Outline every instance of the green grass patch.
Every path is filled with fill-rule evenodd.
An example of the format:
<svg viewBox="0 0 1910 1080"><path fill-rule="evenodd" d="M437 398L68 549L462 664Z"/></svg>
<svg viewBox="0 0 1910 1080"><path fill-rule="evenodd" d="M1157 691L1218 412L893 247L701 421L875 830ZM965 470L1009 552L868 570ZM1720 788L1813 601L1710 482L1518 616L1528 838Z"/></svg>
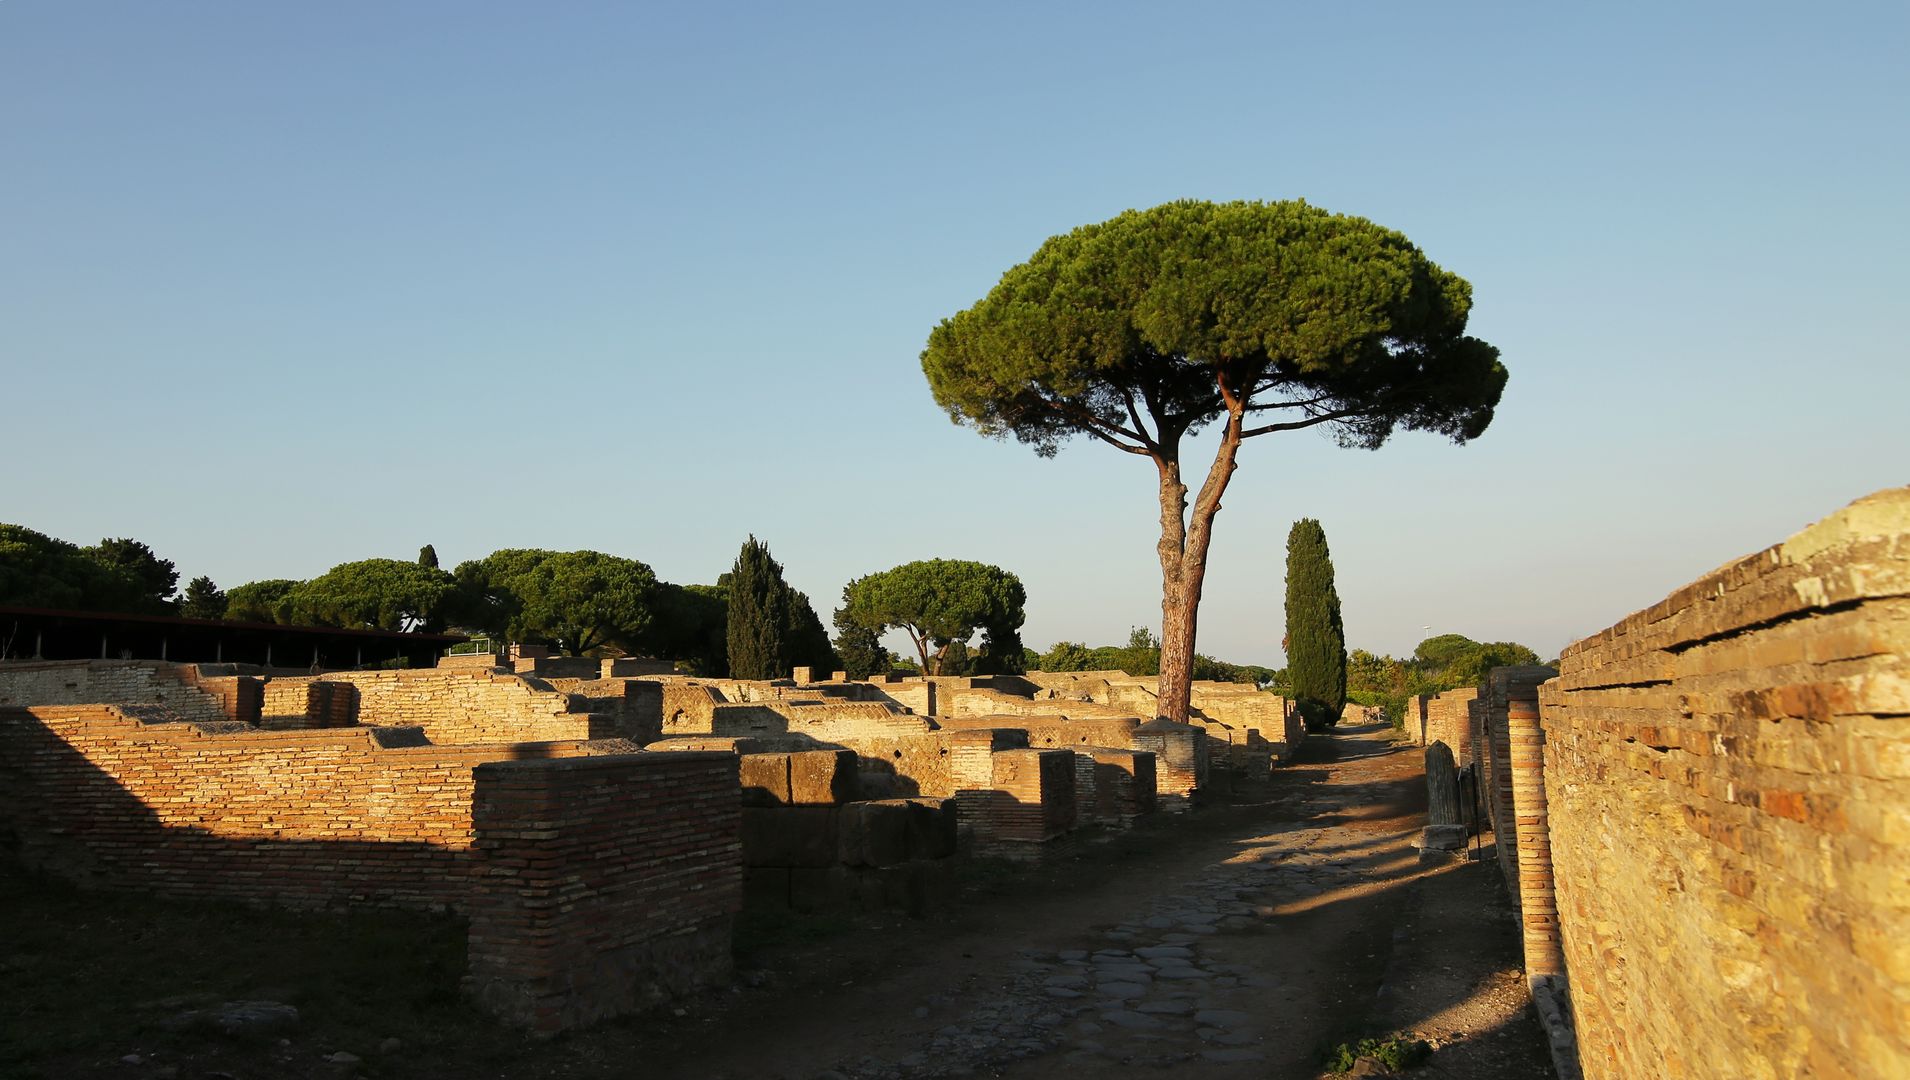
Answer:
<svg viewBox="0 0 1910 1080"><path fill-rule="evenodd" d="M1423 1040L1409 1040L1395 1035L1384 1038L1364 1038L1335 1045L1326 1053L1324 1064L1328 1070L1337 1073L1350 1071L1362 1059L1370 1058L1391 1071L1401 1071L1415 1067L1429 1058L1432 1052L1431 1044Z"/></svg>

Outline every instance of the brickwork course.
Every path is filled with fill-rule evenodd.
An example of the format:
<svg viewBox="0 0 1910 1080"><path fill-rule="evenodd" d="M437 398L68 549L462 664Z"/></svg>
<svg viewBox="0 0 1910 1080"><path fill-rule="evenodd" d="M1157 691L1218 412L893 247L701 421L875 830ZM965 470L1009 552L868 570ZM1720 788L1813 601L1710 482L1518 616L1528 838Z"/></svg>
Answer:
<svg viewBox="0 0 1910 1080"><path fill-rule="evenodd" d="M659 997L725 978L729 962L729 922L740 897L737 759L733 754L640 754L628 740L433 745L418 726L274 730L230 720L183 720L166 704L0 707L0 810L27 865L86 885L177 898L218 897L307 908L365 905L459 911L471 916L470 989L479 1000L506 1018L545 1033L646 1007Z"/></svg>
<svg viewBox="0 0 1910 1080"><path fill-rule="evenodd" d="M546 1033L645 1008L725 975L729 920L741 906L923 910L946 889L946 860L958 850L1034 859L1081 827L1122 828L1159 809L1182 810L1240 783L1262 783L1304 736L1289 702L1241 685L1197 683L1192 724L1155 720L1153 680L1109 672L1038 681L1019 677L833 680L711 680L659 674L655 662L607 663L528 654L447 656L437 669L303 673L246 666L89 661L0 665L0 797L31 864L91 885L181 897L216 896L302 907L378 905L460 911L472 919L467 991L498 1015Z"/></svg>
<svg viewBox="0 0 1910 1080"><path fill-rule="evenodd" d="M1564 651L1557 679L1542 687L1543 795L1562 951L1583 1070L1588 1077L1910 1077L1910 619L1910 489L1898 488L1859 501L1768 550L1736 560ZM1519 797L1521 748L1516 724L1511 751L1523 857L1527 810ZM1533 912L1533 877L1521 871L1525 909Z"/></svg>

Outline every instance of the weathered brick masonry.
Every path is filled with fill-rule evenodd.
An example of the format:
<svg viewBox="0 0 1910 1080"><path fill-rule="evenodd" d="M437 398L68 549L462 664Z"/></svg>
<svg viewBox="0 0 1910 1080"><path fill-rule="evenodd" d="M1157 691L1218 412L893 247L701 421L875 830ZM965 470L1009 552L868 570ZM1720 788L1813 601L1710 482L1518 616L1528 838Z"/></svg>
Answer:
<svg viewBox="0 0 1910 1080"><path fill-rule="evenodd" d="M477 767L473 817L483 869L469 907L471 946L466 987L488 1009L549 1033L644 1008L729 976L732 921L742 902L737 757L719 752L688 752L558 760L490 762Z"/></svg>
<svg viewBox="0 0 1910 1080"><path fill-rule="evenodd" d="M1563 948L1584 1071L1589 1077L1910 1077L1910 622L1910 489L1893 489L1860 501L1771 549L1735 561L1563 652L1559 677L1542 688L1545 794Z"/></svg>
<svg viewBox="0 0 1910 1080"><path fill-rule="evenodd" d="M737 758L729 753L637 754L627 741L431 746L416 727L266 730L230 721L180 722L165 705L0 707L0 830L11 832L26 863L89 885L179 897L220 897L304 907L361 904L463 911L471 916L470 987L486 1004L511 1019L549 1030L623 1012L726 974L730 921L739 900Z"/></svg>
<svg viewBox="0 0 1910 1080"><path fill-rule="evenodd" d="M1487 819L1494 826L1497 854L1515 904L1519 901L1517 836L1513 797L1509 711L1514 701L1535 707L1540 683L1556 675L1555 669L1543 666L1508 666L1491 669L1475 700L1470 703L1474 726L1471 739L1477 755L1482 795Z"/></svg>
<svg viewBox="0 0 1910 1080"><path fill-rule="evenodd" d="M360 729L291 732L219 731L220 725L143 721L138 706L48 706L0 711L0 796L28 862L86 883L172 896L218 896L308 907L349 902L450 908L462 901L470 868L472 766L509 753L497 747L382 746L392 734Z"/></svg>
<svg viewBox="0 0 1910 1080"><path fill-rule="evenodd" d="M141 704L158 706L179 719L199 721L256 720L260 712L259 680L208 673L222 670L216 665L179 665L157 661L83 660L14 662L0 664L0 705L48 705Z"/></svg>
<svg viewBox="0 0 1910 1080"><path fill-rule="evenodd" d="M1463 766L1476 758L1471 735L1473 725L1469 707L1479 694L1478 688L1468 687L1443 692L1425 699L1424 744L1429 745L1436 741L1444 742L1453 753L1456 764Z"/></svg>

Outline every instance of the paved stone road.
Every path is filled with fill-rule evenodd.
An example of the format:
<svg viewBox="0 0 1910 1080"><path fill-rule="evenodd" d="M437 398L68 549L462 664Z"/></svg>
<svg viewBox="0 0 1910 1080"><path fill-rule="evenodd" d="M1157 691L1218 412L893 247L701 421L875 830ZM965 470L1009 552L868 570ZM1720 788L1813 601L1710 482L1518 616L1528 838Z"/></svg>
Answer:
<svg viewBox="0 0 1910 1080"><path fill-rule="evenodd" d="M802 996L770 989L693 1054L672 1037L672 1080L908 1080L950 1077L1109 1080L1167 1075L1208 1080L1308 1080L1319 1075L1320 1050L1383 1024L1449 1044L1433 1057L1478 1080L1545 1075L1537 1029L1522 1029L1515 931L1504 910L1496 866L1481 863L1422 866L1408 843L1423 823L1422 753L1375 726L1312 740L1299 761L1276 772L1264 806L1225 811L1192 832L1201 838L1183 851L1155 848L1135 865L1084 879L1079 889L1021 902L1006 892L979 908L980 925L935 946L915 948L811 982ZM1423 917L1429 895L1441 898L1437 919ZM1449 945L1459 924L1468 928L1463 946ZM1091 839L1080 859L1099 859Z"/></svg>
<svg viewBox="0 0 1910 1080"><path fill-rule="evenodd" d="M1290 827L1246 839L1237 854L1151 898L1124 922L1096 931L1083 948L1023 948L1004 981L929 996L915 1011L916 1018L947 1017L924 1047L893 1058L871 1055L839 1063L822 1077L845 1080L890 1080L977 1075L1054 1075L1057 1070L1104 1075L1106 1070L1201 1065L1202 1076L1236 1072L1266 1076L1270 1042L1285 1033L1267 1030L1269 999L1290 988L1286 980L1253 963L1242 939L1281 934L1282 921L1345 892L1395 884L1422 872L1407 845L1415 829L1351 832L1337 811L1355 810L1376 766L1363 759L1386 759L1393 772L1416 751L1390 746L1379 732L1336 736L1351 745L1331 778L1306 799L1302 810L1335 823L1317 828ZM1294 1047L1282 1044L1274 1055L1290 1065Z"/></svg>

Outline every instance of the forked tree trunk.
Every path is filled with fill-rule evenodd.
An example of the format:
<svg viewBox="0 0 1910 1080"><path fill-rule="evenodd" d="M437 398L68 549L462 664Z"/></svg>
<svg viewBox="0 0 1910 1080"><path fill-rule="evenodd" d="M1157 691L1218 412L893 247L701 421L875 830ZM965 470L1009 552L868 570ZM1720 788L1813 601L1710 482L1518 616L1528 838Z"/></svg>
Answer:
<svg viewBox="0 0 1910 1080"><path fill-rule="evenodd" d="M1161 651L1157 706L1158 716L1183 723L1188 719L1199 604L1202 593L1213 518L1236 465L1237 450L1242 439L1242 410L1230 409L1216 456L1190 510L1178 458L1178 446L1164 446L1155 459L1160 475L1161 539L1157 548L1163 573Z"/></svg>

